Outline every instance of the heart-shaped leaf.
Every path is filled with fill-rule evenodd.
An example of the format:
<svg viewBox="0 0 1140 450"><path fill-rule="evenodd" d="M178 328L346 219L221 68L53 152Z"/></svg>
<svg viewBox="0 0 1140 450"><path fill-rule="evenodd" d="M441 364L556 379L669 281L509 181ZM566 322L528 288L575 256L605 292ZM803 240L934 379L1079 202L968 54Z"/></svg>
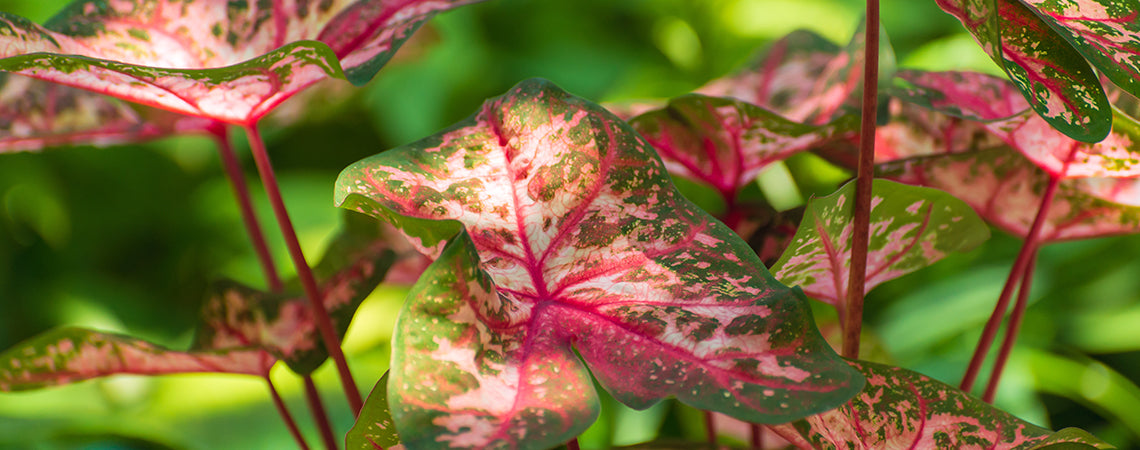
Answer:
<svg viewBox="0 0 1140 450"><path fill-rule="evenodd" d="M410 448L425 446L545 448L583 432L597 412L597 400L585 366L615 398L635 408L645 408L670 395L699 408L725 412L755 422L781 422L839 405L861 382L821 339L802 296L774 281L746 243L679 195L652 149L619 118L542 80L529 80L485 104L475 115L435 136L372 157L346 168L337 183L337 204L393 221L426 255L439 256L412 290L398 321L388 399L403 442Z"/></svg>
<svg viewBox="0 0 1140 450"><path fill-rule="evenodd" d="M859 369L868 381L862 392L842 407L792 423L773 426L774 430L791 439L803 437L815 448L842 449L929 448L1026 450L1048 448L1066 443L1072 448L1108 448L1106 444L1079 430L1069 429L1056 433L1021 420L957 389L933 379L904 369L854 360L851 365Z"/></svg>
<svg viewBox="0 0 1140 450"><path fill-rule="evenodd" d="M720 193L731 212L740 189L752 182L765 167L799 152L853 135L858 127L858 121L848 116L830 124L819 126L806 125L790 121L774 113L749 103L734 99L699 95L687 95L670 100L667 107L646 113L630 120L630 124L655 147L671 174L684 177L709 185Z"/></svg>
<svg viewBox="0 0 1140 450"><path fill-rule="evenodd" d="M1135 0L1071 0L1059 1L1037 0L1023 0L1045 16L1048 21L1065 36L1077 51L1114 83L1134 95L1140 95L1140 22L1137 18L1137 13L1140 9L1140 3Z"/></svg>
<svg viewBox="0 0 1140 450"><path fill-rule="evenodd" d="M188 2L173 0L133 0L118 2L78 0L42 27L20 17L0 12L0 69L90 90L189 115L238 124L252 124L290 96L325 77L342 77L358 85L368 81L422 23L434 14L472 1L468 0L408 0L392 2L376 0L305 2L285 4L250 1L208 0Z"/></svg>
<svg viewBox="0 0 1140 450"><path fill-rule="evenodd" d="M1024 111L1028 106L1007 81L987 75L964 72L937 72L901 71L898 75L901 87L891 91L904 100L932 108L935 112L985 122L982 126L994 136L1020 151L1035 163L1050 173L1068 178L1087 177L1134 177L1140 174L1140 126L1135 119L1113 110L1113 130L1103 141L1093 144L1078 142L1059 132L1038 116ZM935 120L926 120L927 130L913 130L907 135L914 136L926 131L935 139L942 137L944 149L977 149L981 142L974 142L976 136L972 131L979 125L943 119L940 127L929 128ZM892 146L897 152L913 155L919 154L918 149L904 150L897 145ZM952 139L966 139L966 142L952 142L945 139L946 133L953 133ZM886 132L897 129L888 124ZM1066 161L1071 155L1073 160L1066 166Z"/></svg>
<svg viewBox="0 0 1140 450"><path fill-rule="evenodd" d="M0 73L0 153L38 150L48 147L79 144L89 144L102 146L155 139L176 132L192 132L206 130L212 122L202 119L177 115L158 110L148 110L145 115L109 97L70 87L13 74Z"/></svg>
<svg viewBox="0 0 1140 450"><path fill-rule="evenodd" d="M69 327L56 329L22 342L0 354L0 391L13 391L35 389L117 374L157 375L178 373L213 372L258 375L266 374L275 361L271 355L257 348L245 346L183 352L170 350L132 337L80 328Z"/></svg>
<svg viewBox="0 0 1140 450"><path fill-rule="evenodd" d="M1107 136L1112 124L1112 112L1106 96L1094 71L1075 49L1032 10L1018 0L935 0L942 9L958 18L979 44L1009 76L1032 108L1050 125L1073 139L1083 142L1098 142Z"/></svg>
<svg viewBox="0 0 1140 450"><path fill-rule="evenodd" d="M365 404L352 428L348 432L346 436L346 450L367 450L403 448L400 442L387 401L387 388L389 376L389 372L385 372L375 385L368 397Z"/></svg>
<svg viewBox="0 0 1140 450"><path fill-rule="evenodd" d="M865 292L884 282L930 265L946 256L950 252L971 250L989 238L989 229L967 204L944 192L877 179L873 182L869 248ZM776 278L784 284L801 287L809 296L839 307L847 292L847 278L849 274L853 209L854 183L848 183L834 194L811 200L798 230L787 250L771 269Z"/></svg>
<svg viewBox="0 0 1140 450"><path fill-rule="evenodd" d="M908 184L926 186L943 190L967 203L988 222L1018 236L1026 236L1038 211L1049 176L1018 153L1006 147L971 152L906 159L880 165L878 171L880 175ZM1140 186L1137 179L1089 178L1062 181L1039 235L1040 242L1048 242L1133 233L1140 229Z"/></svg>

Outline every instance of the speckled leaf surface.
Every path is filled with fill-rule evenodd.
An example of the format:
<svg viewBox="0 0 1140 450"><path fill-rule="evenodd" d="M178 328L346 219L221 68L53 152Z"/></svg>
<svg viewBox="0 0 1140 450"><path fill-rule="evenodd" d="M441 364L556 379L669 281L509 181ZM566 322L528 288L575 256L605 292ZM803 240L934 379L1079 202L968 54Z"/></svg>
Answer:
<svg viewBox="0 0 1140 450"><path fill-rule="evenodd" d="M921 148L905 149L899 147L912 144L921 147L923 138L941 140L943 152L964 149L978 149L990 144L977 136L975 131L980 125L994 137L1019 150L1035 163L1050 173L1070 178L1085 177L1134 177L1140 174L1140 123L1125 114L1113 110L1113 131L1102 141L1093 145L1077 141L1054 129L1039 116L1027 111L1028 105L1009 82L993 76L964 72L935 72L903 71L897 76L900 81L892 92L908 103L929 107L933 110L917 129L905 117L902 123L885 126L884 134L900 142L888 142L885 151L893 150L901 154L919 155ZM938 113L967 119L963 121L937 118ZM1071 153L1073 159L1065 170L1065 162Z"/></svg>
<svg viewBox="0 0 1140 450"><path fill-rule="evenodd" d="M389 373L385 372L375 385L364 404L364 406L352 427L346 435L346 450L403 449L387 402L387 389Z"/></svg>
<svg viewBox="0 0 1140 450"><path fill-rule="evenodd" d="M1031 9L1017 0L935 0L942 9L958 18L979 44L1009 76L1032 108L1050 125L1071 138L1084 142L1098 142L1108 134L1112 123L1111 107L1094 71L1069 42L1055 31Z"/></svg>
<svg viewBox="0 0 1140 450"><path fill-rule="evenodd" d="M853 135L858 128L858 121L850 117L822 126L805 125L787 120L776 114L752 104L734 99L693 94L672 99L665 108L645 113L631 120L632 127L654 146L670 173L709 185L719 192L730 210L736 202L738 192L747 185L768 165L802 151Z"/></svg>
<svg viewBox="0 0 1140 450"><path fill-rule="evenodd" d="M1092 65L1116 84L1134 95L1140 95L1140 22L1138 18L1140 3L1135 0L1022 0L1046 17Z"/></svg>
<svg viewBox="0 0 1140 450"><path fill-rule="evenodd" d="M905 183L931 187L945 191L967 203L988 222L1018 236L1025 236L1036 216L1049 175L1009 148L1002 147L965 153L914 158L882 164L878 170L880 175ZM1068 240L1134 233L1140 229L1140 186L1137 179L1103 178L1062 180L1039 235L1041 242Z"/></svg>
<svg viewBox="0 0 1140 450"><path fill-rule="evenodd" d="M664 167L650 146L617 117L542 80L529 80L487 103L469 119L425 140L373 156L346 168L337 183L337 201L342 206L390 219L426 253L438 258L413 289L398 321L388 398L403 441L410 448L431 446L547 448L588 428L598 406L588 373L624 404L643 409L670 395L699 408L721 411L756 422L781 422L839 405L860 387L860 381L820 338L802 296L772 279L750 248L729 230L683 198L672 186Z"/></svg>
<svg viewBox="0 0 1140 450"><path fill-rule="evenodd" d="M1105 445L1089 435L1066 430L1055 434L1049 430L1028 423L948 385L920 374L899 368L859 361L850 363L863 373L868 381L863 391L848 403L834 410L793 423L772 427L782 435L801 436L807 439L813 447L826 449L945 448L963 449L1026 450L1068 443L1076 446L1068 448L1097 448L1085 443L1089 440Z"/></svg>
<svg viewBox="0 0 1140 450"><path fill-rule="evenodd" d="M254 122L297 91L328 77L343 77L358 85L368 81L422 23L437 12L470 2L458 0L349 1L345 0L287 3L217 0L193 1L171 0L128 0L120 1L78 0L42 27L13 14L0 14L0 69L73 86L190 115L241 124Z"/></svg>
<svg viewBox="0 0 1140 450"><path fill-rule="evenodd" d="M869 291L879 284L933 264L951 252L969 251L989 238L989 229L967 204L944 192L882 180L873 180L869 249L865 289ZM809 296L837 306L846 298L850 261L854 183L848 183L834 194L809 201L803 221L784 254L772 267L772 273L784 284L801 287Z"/></svg>
<svg viewBox="0 0 1140 450"><path fill-rule="evenodd" d="M216 372L257 375L266 374L276 360L268 353L252 347L238 347L182 352L167 349L151 343L124 335L71 327L55 329L22 342L0 354L0 391L16 391L42 388L116 374L134 374L153 375L200 372Z"/></svg>

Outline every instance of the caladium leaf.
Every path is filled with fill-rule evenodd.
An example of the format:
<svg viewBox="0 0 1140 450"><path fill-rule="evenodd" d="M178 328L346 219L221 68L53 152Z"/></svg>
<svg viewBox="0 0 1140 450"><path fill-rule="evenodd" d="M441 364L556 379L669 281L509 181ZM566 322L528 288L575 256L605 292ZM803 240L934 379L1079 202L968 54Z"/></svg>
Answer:
<svg viewBox="0 0 1140 450"><path fill-rule="evenodd" d="M267 374L276 359L258 348L247 346L193 350L187 352L175 351L128 336L80 328L69 327L56 329L22 342L0 354L0 391L13 391L35 389L117 374L132 374L153 375L200 372L216 372L257 375Z"/></svg>
<svg viewBox="0 0 1140 450"><path fill-rule="evenodd" d="M387 402L387 389L389 373L385 372L376 384L367 399L353 426L346 435L346 450L403 449Z"/></svg>
<svg viewBox="0 0 1140 450"><path fill-rule="evenodd" d="M79 144L90 144L100 146L142 141L161 137L177 132L192 132L206 130L212 124L209 120L177 115L153 109L141 113L112 98L79 89L12 74L0 73L0 153L6 152L39 150L48 147Z"/></svg>
<svg viewBox="0 0 1140 450"><path fill-rule="evenodd" d="M950 252L971 250L989 238L989 229L967 204L944 192L877 179L873 182L869 248L865 288L867 292L879 284L925 267L943 258ZM846 297L850 262L854 188L854 182L845 185L834 194L809 201L803 220L789 247L772 268L772 273L784 284L801 287L809 296L839 307Z"/></svg>
<svg viewBox="0 0 1140 450"><path fill-rule="evenodd" d="M975 149L987 144L978 141L974 130L980 125L998 139L1019 150L1035 163L1052 174L1069 178L1086 177L1134 177L1140 174L1140 123L1119 111L1113 111L1113 130L1103 141L1093 144L1078 142L1056 130L1037 115L1025 111L1028 106L1008 81L988 75L964 72L938 72L900 71L897 78L901 81L892 92L906 101L932 108L935 112L965 118L967 122L940 119L928 120L924 130L913 130L905 135L914 137L927 130L931 138L944 140L943 149ZM896 152L918 155L917 149L903 150L894 144ZM890 133L893 128L889 125L885 132ZM911 143L923 140L911 138ZM929 127L938 121L940 126ZM963 138L966 142L952 142ZM1073 160L1066 165L1071 154ZM979 124L967 121L983 121Z"/></svg>
<svg viewBox="0 0 1140 450"><path fill-rule="evenodd" d="M1045 16L1048 21L1065 36L1077 51L1114 83L1134 95L1140 95L1140 23L1137 19L1140 3L1134 0L1023 0Z"/></svg>
<svg viewBox="0 0 1140 450"><path fill-rule="evenodd" d="M774 426L774 430L792 439L800 435L816 448L839 449L931 448L1026 450L1070 444L1069 448L1103 448L1106 444L1084 433L1069 429L1056 433L1021 420L957 389L933 379L904 369L860 361L851 361L852 365L863 373L868 381L862 392L844 406L793 423Z"/></svg>
<svg viewBox="0 0 1140 450"><path fill-rule="evenodd" d="M328 76L345 78L357 85L367 82L421 24L437 12L472 2L468 0L409 0L394 2L375 0L339 0L282 4L248 1L210 0L191 2L172 0L133 0L118 2L78 0L42 27L20 17L0 12L0 70L20 73L198 117L239 124L252 124L294 93Z"/></svg>
<svg viewBox="0 0 1140 450"><path fill-rule="evenodd" d="M691 179L711 186L721 194L729 211L733 210L739 190L752 182L765 167L799 152L854 134L858 127L858 121L848 116L830 124L819 126L805 125L787 120L772 112L740 100L691 94L670 100L667 107L646 113L630 120L630 124L655 147L671 174Z"/></svg>
<svg viewBox="0 0 1140 450"><path fill-rule="evenodd" d="M1009 76L1033 109L1050 125L1073 139L1083 142L1098 142L1108 135L1112 122L1111 109L1106 96L1094 71L1075 49L1032 10L1018 0L935 0L942 9L958 18L979 44Z"/></svg>
<svg viewBox="0 0 1140 450"><path fill-rule="evenodd" d="M674 188L653 149L617 117L542 80L528 80L487 103L472 117L430 138L368 158L345 169L337 183L337 204L393 221L426 254L438 258L412 290L397 325L388 398L402 441L410 448L424 446L545 448L583 432L597 412L597 401L585 366L618 401L643 409L670 395L699 408L717 410L754 422L780 422L836 406L857 390L861 382L821 339L802 296L772 280L752 250L729 230L683 198Z"/></svg>
<svg viewBox="0 0 1140 450"><path fill-rule="evenodd" d="M945 191L964 201L990 223L1013 234L1024 237L1030 228L1040 206L1043 193L1050 176L1013 150L1003 147L971 152L906 159L880 165L877 171L881 175L904 183L931 187ZM1089 178L1062 181L1039 235L1040 242L1048 242L1133 233L1140 229L1140 186L1137 179Z"/></svg>

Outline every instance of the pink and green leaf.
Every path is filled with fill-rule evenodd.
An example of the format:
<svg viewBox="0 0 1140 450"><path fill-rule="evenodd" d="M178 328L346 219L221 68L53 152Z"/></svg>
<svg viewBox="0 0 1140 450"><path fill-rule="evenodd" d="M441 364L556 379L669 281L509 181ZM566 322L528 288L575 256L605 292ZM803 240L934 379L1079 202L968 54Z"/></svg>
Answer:
<svg viewBox="0 0 1140 450"><path fill-rule="evenodd" d="M930 265L945 257L948 253L969 251L989 238L989 229L967 204L946 193L933 189L905 185L885 180L874 180L871 215L869 248L865 290L869 291L877 285ZM798 230L784 254L772 267L772 273L784 284L801 287L807 295L838 307L846 297L850 262L854 183L848 183L834 194L811 200Z"/></svg>
<svg viewBox="0 0 1140 450"><path fill-rule="evenodd" d="M777 432L791 439L802 437L814 448L837 449L932 448L1020 450L1040 449L1067 444L1069 448L1108 448L1106 444L1079 430L1068 429L1055 433L1017 418L955 388L920 374L900 368L853 360L850 364L861 371L868 381L861 393L842 407L792 423L773 426Z"/></svg>
<svg viewBox="0 0 1140 450"><path fill-rule="evenodd" d="M753 181L758 174L771 163L782 160L796 153L853 135L858 126L858 121L846 116L839 120L823 126L806 125L790 121L770 111L740 100L691 94L670 100L665 108L645 113L629 121L632 127L654 146L670 173L709 185L718 191L731 211L740 190Z"/></svg>
<svg viewBox="0 0 1140 450"><path fill-rule="evenodd" d="M151 343L127 336L80 328L69 327L56 329L24 341L0 354L0 391L29 390L81 381L110 375L123 374L157 375L181 373L214 372L257 375L265 375L276 360L269 354L257 348L248 346L236 346L224 348L193 350L185 352L170 350Z"/></svg>
<svg viewBox="0 0 1140 450"><path fill-rule="evenodd" d="M1140 3L1135 0L1022 0L1038 12L1073 45L1076 50L1104 75L1117 85L1134 95L1140 95L1140 19Z"/></svg>
<svg viewBox="0 0 1140 450"><path fill-rule="evenodd" d="M755 422L782 422L837 406L859 388L860 381L818 335L803 297L773 280L751 249L730 230L681 197L652 148L617 117L542 80L531 80L488 102L470 118L428 139L370 157L347 168L337 181L337 204L393 221L425 253L437 259L413 289L398 321L388 399L405 446L426 446L542 448L558 444L588 427L598 407L589 372L620 402L643 409L670 395L699 408L721 411Z"/></svg>
<svg viewBox="0 0 1140 450"><path fill-rule="evenodd" d="M1091 144L1076 141L1055 129L1039 116L1025 111L1028 106L1009 82L993 76L964 72L935 72L903 71L898 74L898 87L892 92L905 101L929 108L933 111L916 122L925 122L921 128L900 132L899 127L913 127L915 117L904 118L901 125L888 125L883 131L888 139L911 138L893 146L889 141L884 151L904 155L920 155L923 147L921 134L928 133L927 139L941 140L942 153L993 146L991 138L979 136L976 129L982 126L994 137L1019 150L1035 163L1050 173L1068 178L1089 177L1134 177L1140 174L1140 124L1125 114L1113 109L1113 130L1102 142ZM961 121L938 117L939 113L966 119ZM899 146L915 143L920 148L906 149ZM1065 165L1071 153L1072 161ZM929 150L938 151L938 146Z"/></svg>
<svg viewBox="0 0 1140 450"><path fill-rule="evenodd" d="M1094 71L1069 42L1033 11L1018 0L935 0L942 9L958 18L979 44L1009 76L1031 107L1050 125L1073 139L1083 142L1098 142L1108 135L1112 124L1112 112L1106 96Z"/></svg>
<svg viewBox="0 0 1140 450"><path fill-rule="evenodd" d="M409 0L389 2L379 0L300 2L287 7L265 2L215 0L184 2L173 0L138 0L108 3L92 0L78 0L42 27L15 15L0 14L0 69L19 73L189 115L240 124L253 123L296 92L327 77L345 78L358 85L368 81L412 33L434 13L470 2L462 0Z"/></svg>
<svg viewBox="0 0 1140 450"><path fill-rule="evenodd" d="M352 427L346 435L346 450L402 449L398 433L395 427L387 400L387 389L389 373L385 372L375 385L364 404L364 406Z"/></svg>
<svg viewBox="0 0 1140 450"><path fill-rule="evenodd" d="M931 187L945 191L967 203L986 221L1015 235L1023 237L1029 230L1040 206L1044 189L1050 176L1012 149L1001 147L970 152L914 158L881 164L878 170L881 176L909 184ZM1140 230L1140 186L1137 179L1103 178L1068 179L1061 183L1039 235L1040 242L1049 242L1135 233Z"/></svg>

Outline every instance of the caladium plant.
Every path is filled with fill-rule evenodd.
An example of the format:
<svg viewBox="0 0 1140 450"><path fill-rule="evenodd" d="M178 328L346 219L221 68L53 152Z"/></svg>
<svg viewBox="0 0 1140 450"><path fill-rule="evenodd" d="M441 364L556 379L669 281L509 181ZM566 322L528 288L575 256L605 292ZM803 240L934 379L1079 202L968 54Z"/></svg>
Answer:
<svg viewBox="0 0 1140 450"><path fill-rule="evenodd" d="M387 397L403 442L413 448L425 446L546 448L574 437L593 421L598 408L589 373L620 401L641 409L667 396L757 422L779 423L840 404L861 384L826 345L809 319L801 296L775 282L747 246L723 226L680 197L669 182L664 167L647 144L615 116L544 81L531 80L488 102L472 117L431 138L366 159L346 169L338 180L337 203L384 218L401 228L423 252L437 259L413 289L397 325Z"/></svg>

